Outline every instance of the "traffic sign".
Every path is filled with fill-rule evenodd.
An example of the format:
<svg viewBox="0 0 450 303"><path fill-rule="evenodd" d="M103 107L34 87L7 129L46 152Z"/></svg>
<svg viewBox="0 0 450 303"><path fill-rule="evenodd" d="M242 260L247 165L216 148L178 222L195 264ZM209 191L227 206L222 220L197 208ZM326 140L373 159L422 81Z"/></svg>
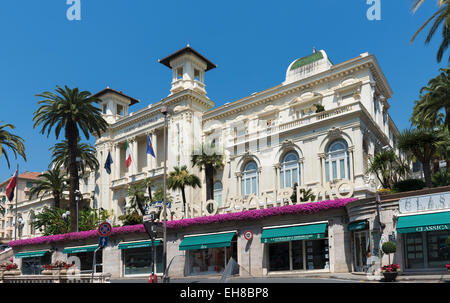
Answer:
<svg viewBox="0 0 450 303"><path fill-rule="evenodd" d="M112 232L112 228L111 224L107 222L104 222L100 224L98 229L98 233L100 237L108 237Z"/></svg>
<svg viewBox="0 0 450 303"><path fill-rule="evenodd" d="M250 240L253 238L253 233L250 231L245 231L244 234L244 238L249 241Z"/></svg>
<svg viewBox="0 0 450 303"><path fill-rule="evenodd" d="M100 247L106 247L108 244L108 237L100 237L99 244Z"/></svg>

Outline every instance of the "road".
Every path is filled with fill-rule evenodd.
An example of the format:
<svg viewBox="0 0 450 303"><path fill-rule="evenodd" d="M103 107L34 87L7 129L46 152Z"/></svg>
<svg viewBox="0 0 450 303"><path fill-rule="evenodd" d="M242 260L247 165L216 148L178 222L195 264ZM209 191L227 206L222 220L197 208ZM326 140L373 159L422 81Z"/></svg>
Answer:
<svg viewBox="0 0 450 303"><path fill-rule="evenodd" d="M323 278L232 278L227 281L227 283L360 283L364 281L348 280L337 279ZM220 279L206 278L186 278L182 279L171 279L171 283L220 283ZM112 279L110 283L148 283L148 279Z"/></svg>

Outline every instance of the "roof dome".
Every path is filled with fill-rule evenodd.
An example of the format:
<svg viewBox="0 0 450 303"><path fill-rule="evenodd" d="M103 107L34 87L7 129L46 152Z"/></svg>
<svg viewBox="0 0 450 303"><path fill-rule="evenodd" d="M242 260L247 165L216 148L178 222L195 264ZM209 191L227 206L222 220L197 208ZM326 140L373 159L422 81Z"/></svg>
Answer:
<svg viewBox="0 0 450 303"><path fill-rule="evenodd" d="M324 50L320 50L319 52L315 52L311 55L294 60L289 66L286 73L286 81L282 84L288 84L311 76L318 73L322 72L331 68L332 64Z"/></svg>

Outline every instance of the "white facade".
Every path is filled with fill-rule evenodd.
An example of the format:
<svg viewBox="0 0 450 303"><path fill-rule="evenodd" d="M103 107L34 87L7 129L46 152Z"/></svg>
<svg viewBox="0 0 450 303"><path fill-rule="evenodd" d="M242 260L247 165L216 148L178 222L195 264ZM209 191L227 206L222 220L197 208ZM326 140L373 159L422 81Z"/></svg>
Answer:
<svg viewBox="0 0 450 303"><path fill-rule="evenodd" d="M369 158L386 146L393 147L398 131L388 112L392 91L374 56L367 53L333 66L324 50L297 60L288 65L285 82L274 87L213 109L215 103L206 96L205 72L216 66L188 46L160 61L172 69L172 87L167 97L134 113L129 111L129 106L139 101L109 88L96 95L103 101L100 105L109 124L109 129L96 143L98 159L103 166L110 151L113 161L111 175L102 168L96 175L92 193L98 208L113 210L116 218L122 214L127 203L126 190L128 185L149 177L162 184L163 168L164 118L160 111L163 105L172 110L168 120L168 173L176 166L187 165L189 171L201 177L203 183L200 189L187 189L188 217L197 216L205 213L206 199L206 188L204 172L191 165L191 155L200 148L202 141L207 147L213 143L216 148L224 153L224 168L215 174L215 199L218 205L218 212L236 211L269 203L280 203L292 194L291 187L297 181L300 188L311 189L316 193L316 199L344 195L358 197L369 197L377 188L376 177L366 174ZM181 193L171 192L175 214L175 218L181 218ZM133 164L127 169L125 163L126 141L130 147ZM151 139L156 158L147 153L147 134ZM324 111L316 112L318 105L324 106Z"/></svg>

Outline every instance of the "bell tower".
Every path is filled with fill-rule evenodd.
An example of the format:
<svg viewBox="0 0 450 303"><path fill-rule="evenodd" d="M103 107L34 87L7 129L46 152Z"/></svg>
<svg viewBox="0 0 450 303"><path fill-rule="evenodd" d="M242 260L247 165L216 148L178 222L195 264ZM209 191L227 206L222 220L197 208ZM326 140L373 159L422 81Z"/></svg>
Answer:
<svg viewBox="0 0 450 303"><path fill-rule="evenodd" d="M217 67L216 65L207 59L188 45L186 47L168 56L163 59L159 60L160 63L172 69L172 84L170 92L173 94L186 89L190 89L202 94L206 95L205 74L208 71Z"/></svg>

